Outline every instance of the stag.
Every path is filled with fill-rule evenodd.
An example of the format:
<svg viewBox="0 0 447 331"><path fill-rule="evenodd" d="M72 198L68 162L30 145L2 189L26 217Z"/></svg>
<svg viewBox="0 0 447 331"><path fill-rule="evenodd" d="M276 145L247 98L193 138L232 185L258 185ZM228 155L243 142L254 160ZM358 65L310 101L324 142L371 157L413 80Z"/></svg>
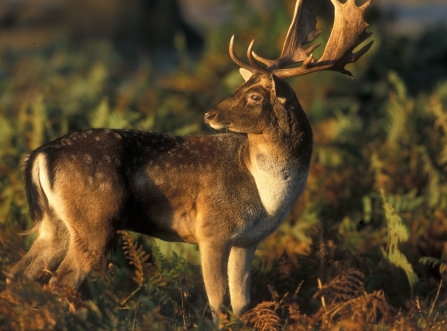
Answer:
<svg viewBox="0 0 447 331"><path fill-rule="evenodd" d="M308 120L292 88L282 79L324 70L331 70L351 75L344 67L360 58L371 47L372 41L354 54L354 49L369 37L363 17L369 2L359 7L351 0L341 3L337 0L331 0L335 7L335 19L332 32L322 56L317 62L311 54L318 44L303 49L304 44L314 41L320 33L316 28L316 6L314 0L297 0L292 22L280 56L274 61L254 54L252 41L247 51L248 65L234 53L234 35L229 46L230 56L239 67L245 81L234 94L204 115L205 122L215 129L227 128L231 133L202 136L179 137L139 130L91 129L73 132L42 146L31 152L24 162L23 171L31 219L35 222L34 231L38 231L38 237L29 251L9 272L9 281L24 277L36 279L44 268L52 271L50 282L59 282L78 287L91 268L99 263L117 240L117 231L127 229L165 240L198 244L205 286L214 321L218 323L223 311L224 298L228 289L234 314L240 316L250 304L250 269L257 245L280 226L306 186L312 151L312 131ZM297 63L299 67L288 67Z"/></svg>

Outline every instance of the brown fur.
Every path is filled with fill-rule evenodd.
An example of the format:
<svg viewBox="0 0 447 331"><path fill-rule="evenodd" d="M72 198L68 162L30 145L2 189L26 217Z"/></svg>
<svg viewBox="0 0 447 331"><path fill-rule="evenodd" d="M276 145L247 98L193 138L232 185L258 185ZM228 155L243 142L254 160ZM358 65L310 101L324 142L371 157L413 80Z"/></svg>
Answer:
<svg viewBox="0 0 447 331"><path fill-rule="evenodd" d="M28 253L10 272L10 280L22 277L36 278L45 267L53 272L53 280L78 287L90 268L102 261L103 257L114 244L119 230L127 229L170 241L182 241L199 245L205 284L211 307L218 313L228 287L228 278L232 308L239 316L249 305L250 269L257 244L276 229L286 217L291 206L302 193L307 177L312 147L312 135L310 125L292 89L284 82L272 76L255 74L230 97L205 115L205 119L212 127L226 127L235 133L206 136L177 137L139 130L92 129L74 132L42 146L31 153L24 165L24 174L31 214L37 225L39 236Z"/></svg>

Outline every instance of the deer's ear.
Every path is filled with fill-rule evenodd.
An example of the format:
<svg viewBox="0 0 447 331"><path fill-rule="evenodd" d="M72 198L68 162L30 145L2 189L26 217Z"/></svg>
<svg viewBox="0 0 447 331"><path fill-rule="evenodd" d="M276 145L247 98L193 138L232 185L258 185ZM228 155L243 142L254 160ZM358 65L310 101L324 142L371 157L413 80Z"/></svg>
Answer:
<svg viewBox="0 0 447 331"><path fill-rule="evenodd" d="M245 81L248 81L252 75L252 71L251 73L249 70L242 68L240 68L239 71Z"/></svg>
<svg viewBox="0 0 447 331"><path fill-rule="evenodd" d="M272 75L272 90L275 96L278 100L280 103L284 105L289 98L293 96L293 91L289 85L284 81L280 79L274 75Z"/></svg>

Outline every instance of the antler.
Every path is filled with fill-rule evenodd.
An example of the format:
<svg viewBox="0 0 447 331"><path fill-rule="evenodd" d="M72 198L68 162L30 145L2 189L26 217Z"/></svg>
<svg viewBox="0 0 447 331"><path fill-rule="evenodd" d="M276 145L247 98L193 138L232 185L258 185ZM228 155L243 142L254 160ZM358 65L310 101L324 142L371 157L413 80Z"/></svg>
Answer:
<svg viewBox="0 0 447 331"><path fill-rule="evenodd" d="M263 58L253 53L254 57L259 61L265 64L270 69L280 68L299 62L305 61L309 56L320 44L320 43L314 45L305 50L301 47L304 45L316 39L321 32L316 29L316 1L298 0L295 6L294 15L285 40L281 54L279 58L275 60L271 60Z"/></svg>
<svg viewBox="0 0 447 331"><path fill-rule="evenodd" d="M331 0L335 8L335 15L334 26L322 57L317 62L313 58L312 52L321 44L314 44L304 51L303 46L317 38L320 33L316 28L316 7L315 0L297 0L294 15L280 57L275 60L265 59L251 52L253 41L250 45L247 55L250 65L246 64L235 55L233 45L234 35L230 43L230 56L238 65L252 72L271 72L280 78L288 78L302 75L321 70L333 70L352 76L351 72L345 69L345 65L355 62L370 49L374 41L370 42L357 52L353 53L355 48L373 34L365 31L368 25L363 19L364 13L371 0L359 7L355 4L355 0L347 0L345 4L337 0ZM284 67L299 62L303 62L300 67L284 69ZM266 68L260 66L255 59L267 66Z"/></svg>

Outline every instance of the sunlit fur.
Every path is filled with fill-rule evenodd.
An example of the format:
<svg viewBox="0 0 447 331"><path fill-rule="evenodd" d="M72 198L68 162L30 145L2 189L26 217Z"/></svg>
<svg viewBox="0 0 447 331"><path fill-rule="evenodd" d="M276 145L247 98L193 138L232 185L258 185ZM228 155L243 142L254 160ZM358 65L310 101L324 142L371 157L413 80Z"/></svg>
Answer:
<svg viewBox="0 0 447 331"><path fill-rule="evenodd" d="M288 84L270 75L253 74L233 95L205 114L205 121L216 128L225 127L237 133L178 137L140 130L93 129L72 132L33 151L25 161L24 174L30 213L38 231L37 239L28 253L9 272L9 281L22 277L38 279L45 268L53 273L52 280L78 287L91 268L101 262L107 252L116 242L118 230L127 229L170 241L180 241L199 244L205 286L216 323L228 289L233 311L238 317L246 310L250 302L250 271L254 253L259 242L277 229L305 188L312 149L312 135L310 125L293 91Z"/></svg>

